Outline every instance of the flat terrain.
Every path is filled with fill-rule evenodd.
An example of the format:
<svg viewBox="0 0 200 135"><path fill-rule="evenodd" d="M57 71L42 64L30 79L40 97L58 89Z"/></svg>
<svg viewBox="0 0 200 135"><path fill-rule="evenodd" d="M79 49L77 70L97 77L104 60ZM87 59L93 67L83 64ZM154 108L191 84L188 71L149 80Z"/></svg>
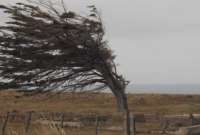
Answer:
<svg viewBox="0 0 200 135"><path fill-rule="evenodd" d="M112 114L112 115L118 112L116 103L114 98L112 94L94 93L65 93L57 94L53 93L32 95L31 93L27 93L11 91L0 91L0 115L5 113L14 111L20 113L31 111L40 112L64 112L68 114L86 114L85 116L92 113L93 114L107 115ZM128 97L130 110L135 113L142 113L149 114L153 113L160 114L169 114L200 113L200 95L171 95L149 94L129 94ZM31 135L37 135L41 134L48 135L61 135L60 133L65 132L61 134L64 135L95 135L95 125L85 126L81 128L66 128L62 129L52 128L51 124L52 122L48 122L49 126L42 125L38 124L33 121L30 128ZM138 132L141 132L140 135L149 135L149 132L161 130L162 126L158 123L137 123L136 128ZM10 132L12 132L16 135L27 135L24 132L25 127L24 122L11 122L7 124L6 132L10 135ZM111 121L106 127L123 127L123 117L113 117ZM118 132L105 131L101 131L100 135L120 135L124 134L124 131ZM151 135L160 135L154 133ZM1 122L0 123L0 127L2 127Z"/></svg>
<svg viewBox="0 0 200 135"><path fill-rule="evenodd" d="M68 93L56 94L51 93L49 94L39 94L31 96L23 93L19 93L12 91L0 91L0 113L5 113L9 111L25 112L29 111L44 112L42 111L53 112L61 112L84 113L92 113L90 112L101 114L110 114L118 111L117 110L115 99L112 94L88 93L76 93L72 94ZM195 113L200 113L200 95L171 95L149 94L129 94L128 96L129 102L129 106L131 111L139 113L159 113L172 114Z"/></svg>

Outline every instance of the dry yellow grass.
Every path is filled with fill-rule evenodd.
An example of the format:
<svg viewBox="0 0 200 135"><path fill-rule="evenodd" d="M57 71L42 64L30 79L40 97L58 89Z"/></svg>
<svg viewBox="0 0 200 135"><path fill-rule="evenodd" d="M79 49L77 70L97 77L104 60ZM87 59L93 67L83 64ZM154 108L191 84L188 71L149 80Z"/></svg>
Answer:
<svg viewBox="0 0 200 135"><path fill-rule="evenodd" d="M61 128L61 127L57 125L57 126L52 122L51 121L45 124L34 123L34 121L30 126L28 132L25 132L25 123L21 122L9 122L6 128L5 135L42 135L40 134L45 135L95 135L95 125L91 126L86 126L79 128L75 128L69 127ZM124 132L118 132L100 131L101 135L120 135ZM0 130L0 135L2 131L1 132L1 127Z"/></svg>
<svg viewBox="0 0 200 135"><path fill-rule="evenodd" d="M84 113L91 113L91 112L104 114L108 114L112 113L117 112L117 106L114 97L110 94L81 93L77 93L73 94L72 93L52 94L53 93L47 94L40 94L32 96L24 96L24 93L19 93L12 91L0 91L0 109L1 107L0 113L4 113L10 111L16 111L20 112L35 111L61 112ZM172 114L179 113L200 113L200 95L171 95L149 94L129 94L128 98L129 102L130 110L134 112L147 113L174 113Z"/></svg>
<svg viewBox="0 0 200 135"><path fill-rule="evenodd" d="M9 111L17 111L22 113L27 111L46 112L71 112L75 114L91 113L104 114L112 114L117 113L117 111L115 99L112 94L107 94L83 93L69 93L55 94L51 93L47 94L41 94L30 96L25 96L24 93L20 93L13 91L0 91L0 113L5 113ZM200 95L171 95L149 94L128 94L129 106L131 111L139 113L165 113L172 114L195 113L200 113ZM36 125L32 124L31 130L29 135L37 135L41 134L46 135L95 135L95 127L86 127L78 129L69 128L65 130L54 128L51 126L46 126ZM16 123L14 126L15 123L9 123L7 131L9 135L25 135L24 129L24 125L20 125L20 123ZM151 124L143 125L145 124L139 125L137 123L137 129L143 131L149 129L158 128L159 125L156 126ZM119 135L124 133L116 132L113 133L109 132L105 132L101 131L101 135ZM123 122L119 125L122 126ZM115 123L116 126L120 126L118 125Z"/></svg>

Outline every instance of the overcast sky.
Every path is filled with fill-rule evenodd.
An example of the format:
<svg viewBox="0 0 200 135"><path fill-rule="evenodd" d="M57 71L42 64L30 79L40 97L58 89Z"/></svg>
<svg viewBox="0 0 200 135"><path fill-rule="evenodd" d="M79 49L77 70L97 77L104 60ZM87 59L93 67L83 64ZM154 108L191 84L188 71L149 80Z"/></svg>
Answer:
<svg viewBox="0 0 200 135"><path fill-rule="evenodd" d="M113 48L117 57L116 62L119 63L119 71L124 74L126 78L134 84L152 84L158 83L162 84L179 83L200 83L200 7L199 9L200 1L198 0L64 0L69 9L78 11L83 14L86 13L86 5L95 4L101 12L105 25L107 33L107 38L111 47ZM16 0L1 0L0 3L7 2L13 3L18 1ZM2 12L0 12L1 18L3 18ZM1 19L1 22L5 20Z"/></svg>

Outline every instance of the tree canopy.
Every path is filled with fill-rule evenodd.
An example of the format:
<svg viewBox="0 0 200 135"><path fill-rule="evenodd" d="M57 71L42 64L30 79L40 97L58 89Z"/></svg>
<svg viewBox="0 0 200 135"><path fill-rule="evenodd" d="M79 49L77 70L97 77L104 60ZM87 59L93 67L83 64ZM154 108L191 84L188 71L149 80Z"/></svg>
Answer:
<svg viewBox="0 0 200 135"><path fill-rule="evenodd" d="M76 90L78 89L83 90L89 86L94 90L100 90L108 86L117 98L119 108L123 109L127 108L125 88L128 83L122 76L118 74L114 60L115 57L109 47L107 42L104 38L105 33L103 24L100 16L95 6L88 6L90 14L86 16L75 13L66 9L62 2L62 12L54 7L53 4L46 2L33 1L28 3L17 3L12 6L0 5L0 7L11 19L7 22L5 26L0 26L0 89L9 89L13 88L22 89L30 89L46 91L53 90Z"/></svg>
<svg viewBox="0 0 200 135"><path fill-rule="evenodd" d="M109 47L107 42L104 38L105 33L103 24L100 16L94 5L88 6L90 12L88 15L84 16L71 11L68 11L63 2L61 1L60 9L55 8L51 1L39 0L34 1L26 0L30 3L17 3L14 5L8 6L4 5L0 5L0 9L4 11L10 18L6 25L0 26L0 90L13 89L37 90L42 91L65 90L63 91L72 90L83 90L91 88L93 90L99 90L108 87L116 97L118 106L121 111L126 111L127 119L127 134L130 134L129 124L130 125L127 99L125 91L126 85L129 83L122 77L124 76L118 74L114 60L115 58L112 51Z"/></svg>

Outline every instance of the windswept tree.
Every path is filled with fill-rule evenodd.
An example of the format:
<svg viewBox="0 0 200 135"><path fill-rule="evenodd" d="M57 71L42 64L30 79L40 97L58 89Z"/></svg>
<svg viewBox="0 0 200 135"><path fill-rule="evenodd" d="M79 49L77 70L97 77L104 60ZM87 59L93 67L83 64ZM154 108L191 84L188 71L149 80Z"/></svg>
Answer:
<svg viewBox="0 0 200 135"><path fill-rule="evenodd" d="M55 8L51 2L43 1L44 2L37 1L33 1L30 3L17 3L12 6L1 5L0 7L10 18L6 25L0 27L0 89L32 89L42 91L65 90L83 90L87 89L100 90L107 87L110 89L115 96L117 101L118 107L121 111L128 111L127 98L125 92L125 88L128 83L122 76L118 74L114 60L115 57L104 38L105 32L100 16L95 6L88 6L90 14L86 16L77 14L66 9L63 3L61 4L62 10ZM129 121L126 122L129 126Z"/></svg>

